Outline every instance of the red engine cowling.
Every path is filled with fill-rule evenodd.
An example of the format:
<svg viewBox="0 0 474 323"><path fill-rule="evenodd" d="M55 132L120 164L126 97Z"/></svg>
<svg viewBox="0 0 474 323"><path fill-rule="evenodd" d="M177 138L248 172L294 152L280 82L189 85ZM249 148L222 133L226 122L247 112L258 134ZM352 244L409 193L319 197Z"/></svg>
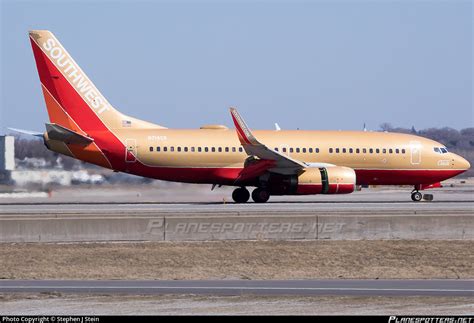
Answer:
<svg viewBox="0 0 474 323"><path fill-rule="evenodd" d="M299 176L295 194L301 195L310 194L344 194L351 193L355 190L356 180L356 175L354 170L348 167L334 166L335 167L315 168L308 168Z"/></svg>
<svg viewBox="0 0 474 323"><path fill-rule="evenodd" d="M342 194L351 193L355 190L356 182L356 175L354 170L348 167L332 166L333 167L311 168L305 169L303 173L298 176L288 176L273 174L265 181L265 185L270 191L271 195L298 195L321 194Z"/></svg>

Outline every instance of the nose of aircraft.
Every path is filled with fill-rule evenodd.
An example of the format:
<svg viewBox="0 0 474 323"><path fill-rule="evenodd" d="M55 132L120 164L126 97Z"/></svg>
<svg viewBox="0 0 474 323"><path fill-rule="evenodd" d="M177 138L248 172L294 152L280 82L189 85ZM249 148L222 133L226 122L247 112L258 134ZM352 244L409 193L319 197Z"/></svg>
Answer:
<svg viewBox="0 0 474 323"><path fill-rule="evenodd" d="M470 163L464 158L458 155L456 155L455 162L455 167L461 169L466 170L470 169Z"/></svg>

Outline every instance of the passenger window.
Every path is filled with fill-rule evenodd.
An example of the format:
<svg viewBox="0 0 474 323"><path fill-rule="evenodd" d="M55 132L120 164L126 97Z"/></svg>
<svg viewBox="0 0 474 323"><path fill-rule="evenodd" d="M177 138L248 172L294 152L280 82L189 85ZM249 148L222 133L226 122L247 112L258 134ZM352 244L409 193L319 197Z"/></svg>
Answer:
<svg viewBox="0 0 474 323"><path fill-rule="evenodd" d="M198 152L202 152L202 147L198 147Z"/></svg>
<svg viewBox="0 0 474 323"><path fill-rule="evenodd" d="M342 151L344 153L346 153L346 148L343 148Z"/></svg>
<svg viewBox="0 0 474 323"><path fill-rule="evenodd" d="M282 148L282 150L285 154L287 152L287 148L283 147L285 148Z"/></svg>
<svg viewBox="0 0 474 323"><path fill-rule="evenodd" d="M153 147L149 147L149 151L152 152L153 152Z"/></svg>
<svg viewBox="0 0 474 323"><path fill-rule="evenodd" d="M229 152L229 147L225 147L225 152Z"/></svg>
<svg viewBox="0 0 474 323"><path fill-rule="evenodd" d="M191 147L191 152L195 152L195 147Z"/></svg>
<svg viewBox="0 0 474 323"><path fill-rule="evenodd" d="M243 148L241 147L239 147L239 152L243 152Z"/></svg>
<svg viewBox="0 0 474 323"><path fill-rule="evenodd" d="M236 152L236 147L232 147L232 152Z"/></svg>
<svg viewBox="0 0 474 323"><path fill-rule="evenodd" d="M181 147L177 147L177 151L180 152L181 152Z"/></svg>
<svg viewBox="0 0 474 323"><path fill-rule="evenodd" d="M276 147L273 149L278 152L280 150Z"/></svg>
<svg viewBox="0 0 474 323"><path fill-rule="evenodd" d="M186 147L188 146L184 147L184 152L188 152L188 147Z"/></svg>
<svg viewBox="0 0 474 323"><path fill-rule="evenodd" d="M214 152L216 151L214 146L213 148L212 146L211 151Z"/></svg>
<svg viewBox="0 0 474 323"><path fill-rule="evenodd" d="M209 152L209 148L208 147L204 147L204 151L207 152Z"/></svg>
<svg viewBox="0 0 474 323"><path fill-rule="evenodd" d="M293 153L294 152L293 148L291 148L289 149L290 153Z"/></svg>
<svg viewBox="0 0 474 323"><path fill-rule="evenodd" d="M157 152L160 152L160 146L157 146L156 149Z"/></svg>
<svg viewBox="0 0 474 323"><path fill-rule="evenodd" d="M358 147L356 150L357 155L358 154L360 153L360 149Z"/></svg>
<svg viewBox="0 0 474 323"><path fill-rule="evenodd" d="M296 148L296 153L300 153L300 148Z"/></svg>
<svg viewBox="0 0 474 323"><path fill-rule="evenodd" d="M402 154L405 154L407 152L405 151L407 150L403 149L401 150Z"/></svg>
<svg viewBox="0 0 474 323"><path fill-rule="evenodd" d="M339 153L340 149L339 151L339 148L336 148L335 152L336 150L336 153Z"/></svg>
<svg viewBox="0 0 474 323"><path fill-rule="evenodd" d="M389 149L389 153L392 154L393 153L393 149Z"/></svg>
<svg viewBox="0 0 474 323"><path fill-rule="evenodd" d="M377 148L376 151L377 154L380 153L380 149Z"/></svg>
<svg viewBox="0 0 474 323"><path fill-rule="evenodd" d="M302 152L305 153L306 153L306 148L302 148Z"/></svg>
<svg viewBox="0 0 474 323"><path fill-rule="evenodd" d="M174 146L171 146L170 149L171 152L174 152Z"/></svg>
<svg viewBox="0 0 474 323"><path fill-rule="evenodd" d="M309 148L308 151L309 153L313 153L313 149L311 148Z"/></svg>
<svg viewBox="0 0 474 323"><path fill-rule="evenodd" d="M373 149L371 148L370 147L369 151L372 155L373 152Z"/></svg>
<svg viewBox="0 0 474 323"><path fill-rule="evenodd" d="M315 148L315 152L318 153L319 153L319 148Z"/></svg>
<svg viewBox="0 0 474 323"><path fill-rule="evenodd" d="M365 148L363 148L363 152L364 154L367 153L367 149Z"/></svg>
<svg viewBox="0 0 474 323"><path fill-rule="evenodd" d="M167 147L165 147L167 146L163 147L163 151L166 152L167 152Z"/></svg>
<svg viewBox="0 0 474 323"><path fill-rule="evenodd" d="M399 149L395 149L396 154L399 154Z"/></svg>
<svg viewBox="0 0 474 323"><path fill-rule="evenodd" d="M333 153L333 148L329 148L329 153Z"/></svg>
<svg viewBox="0 0 474 323"><path fill-rule="evenodd" d="M219 147L218 150L218 152L222 152L222 147Z"/></svg>
<svg viewBox="0 0 474 323"><path fill-rule="evenodd" d="M386 154L386 149L383 149L382 152L384 154Z"/></svg>

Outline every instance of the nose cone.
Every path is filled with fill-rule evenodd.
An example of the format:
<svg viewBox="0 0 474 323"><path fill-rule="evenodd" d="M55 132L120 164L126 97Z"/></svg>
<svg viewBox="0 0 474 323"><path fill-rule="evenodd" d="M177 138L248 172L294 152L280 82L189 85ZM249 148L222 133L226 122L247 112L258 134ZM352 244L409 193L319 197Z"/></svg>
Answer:
<svg viewBox="0 0 474 323"><path fill-rule="evenodd" d="M457 155L455 161L455 163L456 167L465 171L469 169L470 169L471 165L470 164L466 159L462 157Z"/></svg>

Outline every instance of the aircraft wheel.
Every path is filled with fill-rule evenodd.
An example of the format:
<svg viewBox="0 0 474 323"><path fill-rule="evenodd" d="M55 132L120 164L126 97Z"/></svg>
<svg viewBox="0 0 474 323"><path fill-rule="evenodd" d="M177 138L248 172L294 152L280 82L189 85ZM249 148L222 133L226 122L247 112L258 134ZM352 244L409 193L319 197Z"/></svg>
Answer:
<svg viewBox="0 0 474 323"><path fill-rule="evenodd" d="M422 193L421 193L417 191L411 194L411 199L416 202L417 202L421 201L423 197Z"/></svg>
<svg viewBox="0 0 474 323"><path fill-rule="evenodd" d="M248 190L244 187L240 187L242 188L238 188L233 191L232 196L233 200L237 203L245 203L249 200L250 196L250 194Z"/></svg>
<svg viewBox="0 0 474 323"><path fill-rule="evenodd" d="M432 201L434 198L433 194L423 194L423 199L426 201Z"/></svg>
<svg viewBox="0 0 474 323"><path fill-rule="evenodd" d="M256 188L252 193L252 199L257 203L264 203L268 201L270 197L270 193L266 190L262 188Z"/></svg>

